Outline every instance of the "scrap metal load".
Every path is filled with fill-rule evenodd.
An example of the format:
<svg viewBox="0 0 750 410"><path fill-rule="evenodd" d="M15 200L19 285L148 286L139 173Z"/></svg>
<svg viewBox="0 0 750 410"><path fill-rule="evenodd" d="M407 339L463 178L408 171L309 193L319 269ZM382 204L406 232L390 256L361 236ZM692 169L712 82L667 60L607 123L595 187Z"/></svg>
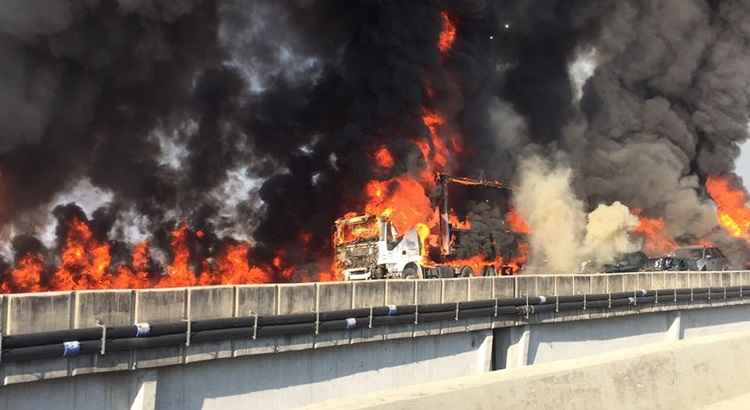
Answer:
<svg viewBox="0 0 750 410"><path fill-rule="evenodd" d="M348 215L335 221L334 245L337 270L341 272L346 280L382 279L387 278L443 278L472 276L476 273L488 276L499 274L512 274L519 266L505 262L494 247L495 242L491 235L486 241L493 249L480 255L467 255L461 251L462 235L471 235L471 221L461 223L450 211L448 191L449 184L472 188L476 187L503 190L509 190L501 181L477 179L436 174L440 196L436 210L439 233L434 235L427 221L415 225L403 234L398 231L391 218L394 210L390 209L380 215Z"/></svg>

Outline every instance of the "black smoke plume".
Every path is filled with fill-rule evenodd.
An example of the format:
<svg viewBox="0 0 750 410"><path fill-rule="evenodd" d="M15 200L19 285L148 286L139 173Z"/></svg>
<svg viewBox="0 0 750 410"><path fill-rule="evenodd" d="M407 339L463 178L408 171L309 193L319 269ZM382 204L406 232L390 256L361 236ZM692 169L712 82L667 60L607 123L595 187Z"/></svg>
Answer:
<svg viewBox="0 0 750 410"><path fill-rule="evenodd" d="M371 1L109 0L57 2L46 8L15 0L15 6L0 11L0 55L5 72L0 78L0 118L5 125L0 132L0 225L6 238L18 233L39 234L51 220L44 216L57 199L83 179L113 196L100 215L112 240L128 241L127 225L145 224L155 246L168 250L170 229L182 221L211 234L202 246L209 252L228 236L256 241L254 256L269 261L278 249L292 249L298 264L330 253L331 223L345 211L361 208L365 181L421 171L426 164L414 142L429 136L421 117L424 109L435 110L447 118L440 135L460 135L465 150L454 155L446 172L515 181L519 161L532 152L574 167L576 191L592 210L598 203L618 200L654 216L665 217L673 235L704 236L716 230L715 217L702 188L706 176L731 173L747 130L750 9L741 1L668 0L574 1L553 0ZM583 87L581 100L569 66L587 52L595 56L596 70ZM442 25L441 11L448 13L457 30L453 48L443 56L436 45ZM370 166L372 151L386 145L397 159L394 167L385 173ZM314 236L306 253L297 250L302 233Z"/></svg>

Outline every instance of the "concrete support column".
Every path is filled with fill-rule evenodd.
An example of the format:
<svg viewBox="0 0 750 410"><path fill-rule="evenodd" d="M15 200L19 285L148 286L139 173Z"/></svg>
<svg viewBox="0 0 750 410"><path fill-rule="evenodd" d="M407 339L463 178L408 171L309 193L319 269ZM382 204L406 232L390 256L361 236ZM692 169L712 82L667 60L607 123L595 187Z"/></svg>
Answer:
<svg viewBox="0 0 750 410"><path fill-rule="evenodd" d="M475 332L478 338L482 340L478 349L477 350L478 367L484 372L492 371L493 342L494 338L494 333L491 331L482 331L480 332Z"/></svg>
<svg viewBox="0 0 750 410"><path fill-rule="evenodd" d="M680 340L684 338L684 334L682 325L681 320L681 311L676 311L674 312L670 312L667 317L669 322L669 327L667 331L668 339L671 340Z"/></svg>
<svg viewBox="0 0 750 410"><path fill-rule="evenodd" d="M511 327L510 330L510 343L507 351L506 368L514 368L528 365L529 359L530 329L530 325Z"/></svg>
<svg viewBox="0 0 750 410"><path fill-rule="evenodd" d="M138 371L132 373L130 391L131 401L130 410L156 410L156 398L158 382L158 370L154 370Z"/></svg>

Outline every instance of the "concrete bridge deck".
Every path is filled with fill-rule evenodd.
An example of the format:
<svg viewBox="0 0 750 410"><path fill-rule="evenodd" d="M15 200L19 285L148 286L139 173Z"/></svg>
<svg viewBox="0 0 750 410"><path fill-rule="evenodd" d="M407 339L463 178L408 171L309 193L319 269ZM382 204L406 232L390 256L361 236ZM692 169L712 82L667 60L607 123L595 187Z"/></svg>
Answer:
<svg viewBox="0 0 750 410"><path fill-rule="evenodd" d="M248 402L262 402L267 409L297 407L346 394L360 394L434 380L485 373L491 370L557 361L634 346L750 328L750 298L737 300L670 303L613 309L549 313L509 321L484 318L405 325L312 335L288 336L254 340L246 339L115 353L0 365L4 387L0 388L0 409L35 409L53 405L61 409L245 409ZM286 314L399 304L421 304L542 295L546 296L591 294L656 289L750 286L750 272L650 272L604 275L530 276L412 281L408 280L270 285L254 285L123 291L87 291L3 296L3 334L90 327L100 321L112 326L143 322L193 320L247 315L251 311L266 314ZM95 406L85 400L95 396Z"/></svg>

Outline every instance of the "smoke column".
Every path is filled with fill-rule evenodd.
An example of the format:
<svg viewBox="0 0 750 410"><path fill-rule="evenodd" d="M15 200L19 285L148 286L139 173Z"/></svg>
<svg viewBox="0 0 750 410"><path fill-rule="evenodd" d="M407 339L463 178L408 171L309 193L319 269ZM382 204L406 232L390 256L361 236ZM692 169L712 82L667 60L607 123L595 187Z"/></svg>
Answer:
<svg viewBox="0 0 750 410"><path fill-rule="evenodd" d="M733 179L734 162L747 135L750 78L750 6L741 0L611 0L409 1L375 2L366 1L110 0L31 3L14 0L0 11L0 59L3 63L0 101L0 241L10 264L16 236L48 237L39 253L57 256L62 239L51 211L78 188L90 186L104 193L106 203L77 203L90 220L105 220L97 237L130 246L147 239L157 260L171 259L171 232L182 222L205 234L190 243L196 272L202 257L218 254L233 240L252 242L247 258L271 265L281 254L294 265L320 270L320 259L331 255L331 223L350 209L363 209L368 199L364 188L369 181L421 176L444 146L448 152L443 170L459 175L500 179L522 187L531 155L537 172L562 173L572 201L566 204L579 229L564 232L578 243L600 244L600 238L583 234L590 211L616 201L649 217L663 219L668 235L682 243L707 238L731 250L734 259L743 261L746 246L722 232L704 186L709 175ZM392 167L373 167L373 154L384 146L394 157ZM441 49L438 41L446 23L455 29L450 47ZM426 112L438 113L444 121L431 127L422 119ZM583 57L590 68L571 76L571 67ZM521 207L535 199L515 200L524 216L534 213ZM112 252L113 261L129 259L128 252ZM614 232L633 224L622 216ZM429 141L430 161L425 160L422 141ZM630 248L623 242L606 252ZM573 264L561 262L556 268L570 269Z"/></svg>

